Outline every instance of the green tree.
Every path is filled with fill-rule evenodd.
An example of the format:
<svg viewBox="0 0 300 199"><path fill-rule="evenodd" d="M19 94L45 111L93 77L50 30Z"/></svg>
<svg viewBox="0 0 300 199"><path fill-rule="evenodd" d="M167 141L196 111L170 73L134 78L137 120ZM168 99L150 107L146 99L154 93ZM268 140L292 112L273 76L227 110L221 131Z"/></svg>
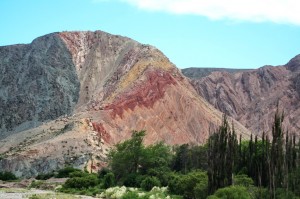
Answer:
<svg viewBox="0 0 300 199"><path fill-rule="evenodd" d="M149 191L155 186L160 187L161 185L159 180L158 179L158 178L151 176L149 176L145 178L141 183L141 189L142 187L145 191Z"/></svg>
<svg viewBox="0 0 300 199"><path fill-rule="evenodd" d="M238 144L235 132L233 127L232 131L231 131L225 114L223 118L222 124L219 128L218 131L211 135L208 141L208 189L209 193L212 193L219 188L231 185L232 181L233 170L235 166L235 162L238 150Z"/></svg>
<svg viewBox="0 0 300 199"><path fill-rule="evenodd" d="M163 185L166 185L168 181L168 176L167 175L170 171L170 167L173 156L170 147L161 142L145 147L142 142L145 135L145 131L139 131L141 132L133 131L132 138L116 145L115 149L111 150L108 156L109 164L112 171L115 175L117 180L126 185L131 186L140 186L136 182L142 180L141 176L154 176L158 178Z"/></svg>
<svg viewBox="0 0 300 199"><path fill-rule="evenodd" d="M133 131L131 139L125 141L116 145L114 149L111 150L108 155L109 165L112 171L115 175L117 179L125 178L128 174L133 173L137 173L142 156L144 147L142 142L145 135L145 131L139 131L141 132Z"/></svg>
<svg viewBox="0 0 300 199"><path fill-rule="evenodd" d="M110 172L111 173L107 173L104 177L103 182L103 187L106 189L110 187L113 187L115 184L115 178L114 174Z"/></svg>
<svg viewBox="0 0 300 199"><path fill-rule="evenodd" d="M270 171L270 176L269 187L271 194L272 198L276 198L275 192L276 188L282 187L282 185L284 181L284 146L283 134L284 134L282 125L284 117L282 112L281 116L277 107L277 110L275 114L274 123L272 129L272 142L270 158L270 167L269 165Z"/></svg>
<svg viewBox="0 0 300 199"><path fill-rule="evenodd" d="M253 179L244 174L240 175L235 175L234 178L234 183L235 187L237 185L246 187L253 186L254 184L253 180L251 180Z"/></svg>
<svg viewBox="0 0 300 199"><path fill-rule="evenodd" d="M173 176L171 180L170 181L168 186L171 193L181 195L185 198L188 199L199 199L206 198L207 194L207 181L208 183L207 173L202 171L193 171L186 174L173 174Z"/></svg>

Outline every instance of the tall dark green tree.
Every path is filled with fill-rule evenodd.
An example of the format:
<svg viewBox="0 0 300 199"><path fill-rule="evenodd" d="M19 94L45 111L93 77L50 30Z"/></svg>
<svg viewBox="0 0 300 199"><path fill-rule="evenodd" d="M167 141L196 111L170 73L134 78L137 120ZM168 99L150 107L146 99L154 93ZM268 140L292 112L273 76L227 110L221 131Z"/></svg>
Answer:
<svg viewBox="0 0 300 199"><path fill-rule="evenodd" d="M219 188L231 185L232 183L232 178L235 159L238 149L238 143L234 129L231 131L230 127L227 121L226 114L223 118L222 124L219 128L218 131L211 135L208 141L208 191L210 194Z"/></svg>
<svg viewBox="0 0 300 199"><path fill-rule="evenodd" d="M276 188L282 187L284 180L284 138L283 140L284 134L282 125L284 117L282 112L282 114L279 113L279 109L277 107L277 110L275 114L274 123L272 127L272 142L270 158L270 182L269 186L270 192L273 198L275 198L275 192Z"/></svg>

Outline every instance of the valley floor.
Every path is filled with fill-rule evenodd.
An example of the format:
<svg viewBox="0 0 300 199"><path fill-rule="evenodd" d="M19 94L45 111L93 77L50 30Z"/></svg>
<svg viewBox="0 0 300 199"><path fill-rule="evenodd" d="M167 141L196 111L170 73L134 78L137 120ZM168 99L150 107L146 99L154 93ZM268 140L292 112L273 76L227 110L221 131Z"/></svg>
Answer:
<svg viewBox="0 0 300 199"><path fill-rule="evenodd" d="M0 198L3 199L25 199L29 198L36 199L48 199L52 198L63 199L71 199L75 198L80 199L94 199L94 197L77 195L73 195L69 194L59 193L52 191L41 190L35 189L14 188L0 188Z"/></svg>

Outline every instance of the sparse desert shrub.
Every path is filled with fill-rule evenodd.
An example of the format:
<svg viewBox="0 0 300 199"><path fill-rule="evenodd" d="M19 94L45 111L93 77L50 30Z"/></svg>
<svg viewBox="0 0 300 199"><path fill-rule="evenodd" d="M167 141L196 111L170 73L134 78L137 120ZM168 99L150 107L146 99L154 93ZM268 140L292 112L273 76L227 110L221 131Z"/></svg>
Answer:
<svg viewBox="0 0 300 199"><path fill-rule="evenodd" d="M40 188L44 182L40 180L33 180L29 186L29 188Z"/></svg>

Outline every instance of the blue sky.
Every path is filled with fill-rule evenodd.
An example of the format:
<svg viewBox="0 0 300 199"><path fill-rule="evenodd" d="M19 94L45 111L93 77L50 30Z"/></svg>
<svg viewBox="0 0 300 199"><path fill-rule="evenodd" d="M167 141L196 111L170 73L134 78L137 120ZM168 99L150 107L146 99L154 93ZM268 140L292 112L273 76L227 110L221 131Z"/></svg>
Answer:
<svg viewBox="0 0 300 199"><path fill-rule="evenodd" d="M0 7L0 46L21 43L29 43L36 37L53 32L79 30L102 30L114 34L130 37L142 43L153 45L160 49L175 64L180 68L193 67L257 68L268 64L278 65L287 63L291 58L300 53L300 16L296 8L300 8L295 0L274 0L265 5L261 5L260 0L225 0L221 1L187 0L67 0L0 0Z"/></svg>

